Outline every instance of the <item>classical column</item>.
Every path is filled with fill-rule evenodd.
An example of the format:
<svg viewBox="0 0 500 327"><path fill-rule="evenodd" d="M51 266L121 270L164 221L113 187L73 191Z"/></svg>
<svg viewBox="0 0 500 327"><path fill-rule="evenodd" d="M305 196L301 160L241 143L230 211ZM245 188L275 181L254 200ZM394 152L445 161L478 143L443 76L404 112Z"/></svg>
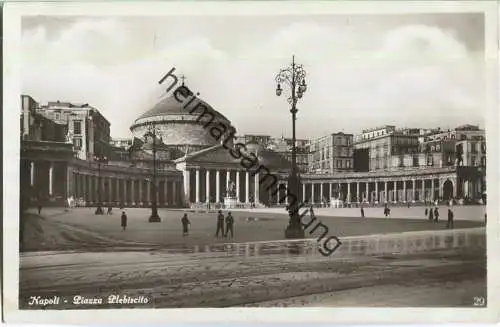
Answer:
<svg viewBox="0 0 500 327"><path fill-rule="evenodd" d="M49 196L52 196L53 194L53 180L54 170L54 166L52 162L50 162L49 171Z"/></svg>
<svg viewBox="0 0 500 327"><path fill-rule="evenodd" d="M430 200L432 203L435 199L434 200L435 194L435 188L434 183L435 185L435 181L432 177L431 182L431 196Z"/></svg>
<svg viewBox="0 0 500 327"><path fill-rule="evenodd" d="M139 203L143 203L144 202L143 199L143 184L144 184L143 180L139 180L138 187L138 201Z"/></svg>
<svg viewBox="0 0 500 327"><path fill-rule="evenodd" d="M167 205L169 204L168 197L168 181L166 178L164 181L164 197L162 202Z"/></svg>
<svg viewBox="0 0 500 327"><path fill-rule="evenodd" d="M174 206L180 204L178 203L179 199L179 195L177 193L177 186L178 182L177 181L173 181L172 184L172 198Z"/></svg>
<svg viewBox="0 0 500 327"><path fill-rule="evenodd" d="M200 201L200 170L197 168L195 172L196 176L195 187L195 195L196 203L199 203Z"/></svg>
<svg viewBox="0 0 500 327"><path fill-rule="evenodd" d="M206 186L206 203L210 203L210 170L207 169L206 172L206 182L205 180Z"/></svg>
<svg viewBox="0 0 500 327"><path fill-rule="evenodd" d="M314 204L315 198L314 200L315 196L315 192L314 188L315 184L313 183L311 183L311 204Z"/></svg>
<svg viewBox="0 0 500 327"><path fill-rule="evenodd" d="M302 198L304 199L301 201L305 203L306 199L306 185L303 181L302 184Z"/></svg>
<svg viewBox="0 0 500 327"><path fill-rule="evenodd" d="M384 183L384 200L387 204L388 200L388 183L386 180Z"/></svg>
<svg viewBox="0 0 500 327"><path fill-rule="evenodd" d="M35 163L36 162L32 161L30 163L30 185L33 186L35 185Z"/></svg>
<svg viewBox="0 0 500 327"><path fill-rule="evenodd" d="M184 196L185 202L190 203L190 173L189 169L186 169L184 172Z"/></svg>
<svg viewBox="0 0 500 327"><path fill-rule="evenodd" d="M112 178L108 178L108 201L106 202L111 202L113 201L112 184Z"/></svg>
<svg viewBox="0 0 500 327"><path fill-rule="evenodd" d="M417 200L415 199L416 187L416 180L414 179L412 179L412 201L413 201Z"/></svg>
<svg viewBox="0 0 500 327"><path fill-rule="evenodd" d="M365 185L365 189L366 199L369 203L370 199L369 184L369 182L366 182Z"/></svg>
<svg viewBox="0 0 500 327"><path fill-rule="evenodd" d="M225 189L228 190L229 188L230 176L230 172L229 168L226 172L226 181L225 185L226 183ZM228 196L228 194L225 195Z"/></svg>
<svg viewBox="0 0 500 327"><path fill-rule="evenodd" d="M85 175L81 175L82 185L82 196L85 201L87 201L88 200L87 195L87 176Z"/></svg>
<svg viewBox="0 0 500 327"><path fill-rule="evenodd" d="M216 203L220 202L220 171L218 170L216 170L216 201L215 201Z"/></svg>
<svg viewBox="0 0 500 327"><path fill-rule="evenodd" d="M348 181L347 186L347 203L351 203L351 191L350 189L351 183L352 182Z"/></svg>
<svg viewBox="0 0 500 327"><path fill-rule="evenodd" d="M379 198L378 187L378 181L375 181L375 202L379 202Z"/></svg>
<svg viewBox="0 0 500 327"><path fill-rule="evenodd" d="M133 178L131 181L131 204L134 205L137 203L135 193L135 186L136 182Z"/></svg>
<svg viewBox="0 0 500 327"><path fill-rule="evenodd" d="M127 188L128 190L128 180L124 179L123 182L124 187L123 188L123 193L124 203L129 203L128 193Z"/></svg>
<svg viewBox="0 0 500 327"><path fill-rule="evenodd" d="M396 179L393 183L394 187L393 194L393 200L394 202L398 202L397 186L397 181Z"/></svg>
<svg viewBox="0 0 500 327"><path fill-rule="evenodd" d="M361 183L357 182L356 195L357 202L360 202L360 184Z"/></svg>
<svg viewBox="0 0 500 327"><path fill-rule="evenodd" d="M146 194L147 196L146 201L148 204L148 206L151 201L151 181L147 180L146 185L147 185L146 190Z"/></svg>
<svg viewBox="0 0 500 327"><path fill-rule="evenodd" d="M407 202L406 185L406 180L403 180L403 202Z"/></svg>
<svg viewBox="0 0 500 327"><path fill-rule="evenodd" d="M238 169L236 172L236 195L237 201L239 204L240 200L240 172Z"/></svg>
<svg viewBox="0 0 500 327"><path fill-rule="evenodd" d="M259 194L260 192L259 188L260 184L259 181L259 177L260 173L256 173L254 177L254 203L257 204L260 202Z"/></svg>
<svg viewBox="0 0 500 327"><path fill-rule="evenodd" d="M443 193L444 180L441 178L440 177L438 187L439 197L440 199L443 198L444 194Z"/></svg>
<svg viewBox="0 0 500 327"><path fill-rule="evenodd" d="M422 179L422 186L421 184L422 192L421 199L419 199L423 202L427 201L426 200L425 191L425 179Z"/></svg>
<svg viewBox="0 0 500 327"><path fill-rule="evenodd" d="M320 186L320 203L322 203L324 198L324 195L323 191L324 193L323 187L324 189L324 185L321 181Z"/></svg>
<svg viewBox="0 0 500 327"><path fill-rule="evenodd" d="M246 203L250 203L249 185L250 183L249 173L247 170L245 180L245 191Z"/></svg>

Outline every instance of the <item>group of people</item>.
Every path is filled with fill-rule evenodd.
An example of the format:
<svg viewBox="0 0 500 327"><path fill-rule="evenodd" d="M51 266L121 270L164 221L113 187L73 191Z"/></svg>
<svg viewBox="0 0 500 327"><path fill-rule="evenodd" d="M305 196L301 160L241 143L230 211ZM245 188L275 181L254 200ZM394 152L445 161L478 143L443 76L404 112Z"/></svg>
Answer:
<svg viewBox="0 0 500 327"><path fill-rule="evenodd" d="M216 230L215 237L219 238L219 235L223 237L228 237L229 233L231 234L230 238L234 238L234 218L229 211L226 218L220 209L217 216ZM185 213L181 219L183 230L183 236L187 236L189 233L189 228L190 222L187 213Z"/></svg>
<svg viewBox="0 0 500 327"><path fill-rule="evenodd" d="M425 216L428 217L428 221L431 222L438 223L439 221L439 209L437 206L433 208L425 208ZM453 228L454 220L454 214L451 208L448 208L448 218L446 227L449 228Z"/></svg>

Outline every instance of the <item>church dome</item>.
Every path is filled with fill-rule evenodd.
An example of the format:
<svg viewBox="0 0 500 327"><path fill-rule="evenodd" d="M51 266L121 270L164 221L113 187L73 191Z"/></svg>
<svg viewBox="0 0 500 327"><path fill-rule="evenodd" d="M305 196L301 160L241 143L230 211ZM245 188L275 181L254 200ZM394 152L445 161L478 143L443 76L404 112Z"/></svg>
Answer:
<svg viewBox="0 0 500 327"><path fill-rule="evenodd" d="M195 96L191 90L185 86L181 86L174 91L171 95L161 100L149 110L142 114L136 121L136 122L143 119L157 116L186 114L189 115L198 116L198 112L190 113L190 112L196 105L204 106L206 109L217 117L229 122L227 118L203 100ZM186 95L184 99L180 96L176 97L174 94L179 90ZM189 101L191 104L186 106ZM194 97L193 101L190 100Z"/></svg>
<svg viewBox="0 0 500 327"><path fill-rule="evenodd" d="M183 85L178 88L169 96L164 98L151 108L139 116L130 128L131 131L135 137L142 139L152 125L156 126L163 143L168 146L176 148L181 151L187 153L201 150L201 149L221 143L225 139L224 135L219 139L213 136L210 132L212 126L225 127L226 131L225 135L229 135L231 131L235 130L228 119L203 100L197 97L186 87Z"/></svg>

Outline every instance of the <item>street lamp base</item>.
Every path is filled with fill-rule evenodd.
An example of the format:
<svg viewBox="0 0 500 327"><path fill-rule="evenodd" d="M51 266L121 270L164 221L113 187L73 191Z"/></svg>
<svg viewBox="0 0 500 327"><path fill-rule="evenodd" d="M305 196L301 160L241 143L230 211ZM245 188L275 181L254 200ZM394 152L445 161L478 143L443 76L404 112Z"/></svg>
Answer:
<svg viewBox="0 0 500 327"><path fill-rule="evenodd" d="M161 218L159 217L158 212L156 205L153 205L152 210L151 216L149 218L149 222L152 223L157 222L161 222Z"/></svg>
<svg viewBox="0 0 500 327"><path fill-rule="evenodd" d="M104 213L104 211L101 204L98 204L97 209L96 207L95 215L103 215Z"/></svg>
<svg viewBox="0 0 500 327"><path fill-rule="evenodd" d="M161 222L161 218L157 215L158 216L152 216L154 215L150 216L148 221L151 223L156 222Z"/></svg>

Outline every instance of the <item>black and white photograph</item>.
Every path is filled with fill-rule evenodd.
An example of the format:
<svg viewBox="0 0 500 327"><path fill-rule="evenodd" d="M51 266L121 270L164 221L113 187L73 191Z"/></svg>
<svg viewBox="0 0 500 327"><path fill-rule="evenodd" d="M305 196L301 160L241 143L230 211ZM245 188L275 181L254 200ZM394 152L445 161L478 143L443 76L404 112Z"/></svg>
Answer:
<svg viewBox="0 0 500 327"><path fill-rule="evenodd" d="M8 215L4 215L4 233L9 234L11 254L3 254L13 277L10 309L18 319L41 321L36 314L43 312L55 318L80 313L85 322L112 312L118 321L122 310L135 308L145 319L168 319L168 309L179 309L176 316L188 321L205 318L188 309L218 308L218 321L234 322L251 312L273 319L273 310L284 309L279 319L312 318L310 308L353 310L348 318L326 317L325 321L437 321L443 311L448 322L474 321L478 323L498 319L498 303L491 293L491 247L498 249L498 185L492 177L498 179L498 110L491 94L491 74L497 56L495 3L486 1L479 6L423 2L418 8L380 2L380 7L361 2L357 6L311 1L285 6L284 2L197 2L146 8L123 4L68 6L19 4L12 9L18 40L9 44L3 59L17 62L6 75L15 76L16 87L6 88L8 120L4 120L5 163L12 187L4 186ZM425 309L406 317L401 309ZM376 317L369 308L389 310Z"/></svg>

